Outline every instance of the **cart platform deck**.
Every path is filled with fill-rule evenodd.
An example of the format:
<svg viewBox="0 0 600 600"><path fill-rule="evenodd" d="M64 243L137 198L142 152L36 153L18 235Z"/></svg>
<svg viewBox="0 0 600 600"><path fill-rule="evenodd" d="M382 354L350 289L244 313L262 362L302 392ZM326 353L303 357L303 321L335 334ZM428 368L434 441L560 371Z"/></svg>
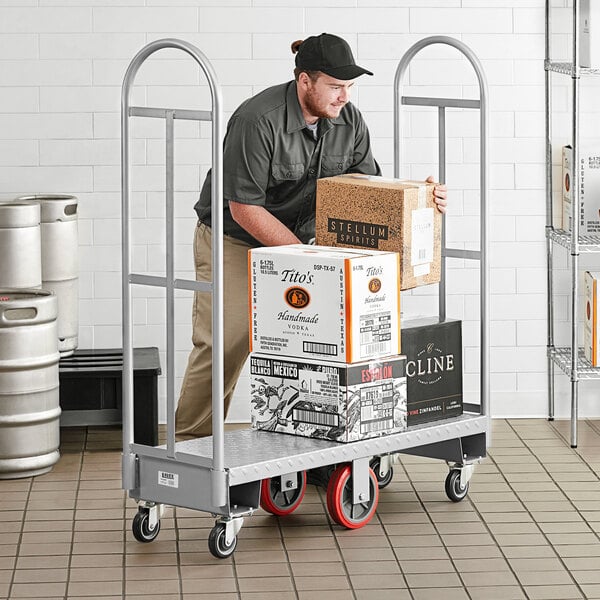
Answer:
<svg viewBox="0 0 600 600"><path fill-rule="evenodd" d="M434 445L445 443L442 456L449 461L462 462L465 458L465 449L469 460L476 460L485 456L485 440L479 445L475 439L472 444L465 444L465 438L486 433L488 417L466 413L458 417L412 427L405 432L353 442L349 444L286 434L250 429L233 430L225 433L225 447L224 466L229 475L229 485L235 485L322 466L351 461L358 458L407 451L425 456L438 457ZM212 460L213 437L204 437L175 443L175 460L199 466L210 467ZM132 451L139 456L165 457L166 445L154 449L133 444ZM447 452L453 443L457 446L455 452Z"/></svg>

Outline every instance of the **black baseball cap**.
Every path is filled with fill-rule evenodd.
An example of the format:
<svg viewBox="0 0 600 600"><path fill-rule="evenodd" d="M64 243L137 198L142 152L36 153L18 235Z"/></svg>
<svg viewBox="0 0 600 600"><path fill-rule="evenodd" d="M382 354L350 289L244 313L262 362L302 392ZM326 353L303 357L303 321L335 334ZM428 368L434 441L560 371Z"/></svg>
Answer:
<svg viewBox="0 0 600 600"><path fill-rule="evenodd" d="M309 71L320 71L339 80L350 80L364 74L373 75L373 73L356 64L349 45L343 38L327 33L323 33L317 36L308 37L300 45L295 58L296 67Z"/></svg>

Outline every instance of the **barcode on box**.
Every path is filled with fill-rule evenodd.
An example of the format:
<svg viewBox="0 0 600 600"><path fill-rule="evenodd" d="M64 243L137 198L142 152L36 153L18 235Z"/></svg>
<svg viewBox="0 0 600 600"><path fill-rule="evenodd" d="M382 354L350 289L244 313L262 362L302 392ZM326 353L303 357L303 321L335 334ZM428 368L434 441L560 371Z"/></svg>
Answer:
<svg viewBox="0 0 600 600"><path fill-rule="evenodd" d="M338 427L340 416L337 414L312 411L301 409L293 409L293 421L333 427Z"/></svg>
<svg viewBox="0 0 600 600"><path fill-rule="evenodd" d="M370 355L381 354L390 352L390 342L380 342L364 345L361 348L361 356Z"/></svg>
<svg viewBox="0 0 600 600"><path fill-rule="evenodd" d="M371 423L361 423L361 433L369 433L381 431L386 430L391 430L393 426L393 419L386 419L386 420L370 422Z"/></svg>
<svg viewBox="0 0 600 600"><path fill-rule="evenodd" d="M318 354L324 355L337 356L338 353L336 344L331 344L303 341L303 350L305 353Z"/></svg>

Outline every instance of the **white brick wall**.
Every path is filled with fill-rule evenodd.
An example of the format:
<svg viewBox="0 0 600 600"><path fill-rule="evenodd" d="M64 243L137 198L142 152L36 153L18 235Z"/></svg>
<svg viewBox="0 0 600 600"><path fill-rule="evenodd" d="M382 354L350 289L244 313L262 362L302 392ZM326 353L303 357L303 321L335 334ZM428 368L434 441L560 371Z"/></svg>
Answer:
<svg viewBox="0 0 600 600"><path fill-rule="evenodd" d="M386 175L392 175L393 147L392 133L393 79L400 56L416 41L428 35L452 35L469 45L481 60L489 82L491 185L491 375L493 415L544 416L546 409L546 308L544 158L543 0L306 0L300 4L293 0L0 0L0 199L35 193L72 193L80 199L80 346L85 347L120 347L120 85L129 60L146 42L165 37L177 37L195 44L211 60L222 87L225 119L247 96L290 77L294 62L288 46L294 40L327 30L346 37L360 62L375 72L374 78L362 77L355 86L354 101L364 113L372 134L374 151ZM162 124L136 122L133 126L133 269L160 273L164 268L163 177L164 149ZM478 115L465 111L447 111L447 181L451 190L447 240L454 246L472 248L478 244ZM195 219L192 207L210 160L209 128L177 123L176 267L181 277L193 277L191 244ZM191 59L178 52L166 51L150 59L139 72L133 103L191 108L209 108L209 88ZM435 47L418 54L405 81L411 94L476 97L476 80L468 63L450 48ZM474 398L478 397L477 351L478 278L474 265L455 260L449 262L448 314L465 319L465 390ZM434 112L407 109L403 122L407 133L405 174L421 178L436 172L437 124ZM135 290L135 344L159 345L164 368L164 298L160 290ZM176 300L176 379L179 386L190 346L191 296L183 293ZM570 95L566 83L555 77L555 176L560 177L560 146L568 140ZM566 253L557 249L556 335L568 339L569 280ZM554 58L565 58L569 49L570 13L566 0L554 0ZM436 311L436 286L405 295L402 306L407 314ZM592 114L584 124L590 135L600 135L596 81L585 85L580 105ZM592 385L582 386L580 414L599 415ZM568 414L568 384L557 376L557 415ZM243 375L230 419L247 418Z"/></svg>

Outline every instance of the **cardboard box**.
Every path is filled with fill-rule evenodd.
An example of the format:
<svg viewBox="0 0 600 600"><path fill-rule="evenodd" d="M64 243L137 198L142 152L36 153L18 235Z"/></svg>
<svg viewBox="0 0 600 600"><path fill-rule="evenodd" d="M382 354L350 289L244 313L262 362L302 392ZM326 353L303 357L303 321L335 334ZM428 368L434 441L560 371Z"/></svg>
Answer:
<svg viewBox="0 0 600 600"><path fill-rule="evenodd" d="M569 232L573 229L571 225L572 213L571 203L572 201L572 190L571 186L572 178L572 151L571 146L563 146L562 151L562 229Z"/></svg>
<svg viewBox="0 0 600 600"><path fill-rule="evenodd" d="M580 66L590 68L600 68L600 3L596 0L580 0Z"/></svg>
<svg viewBox="0 0 600 600"><path fill-rule="evenodd" d="M436 318L419 318L402 321L402 342L403 352L407 358L406 370L407 380L407 417L409 426L462 415L463 409L462 352L462 338L461 321L450 319L441 322Z"/></svg>
<svg viewBox="0 0 600 600"><path fill-rule="evenodd" d="M251 420L253 428L341 442L349 442L406 431L406 378L405 373L406 357L395 356L348 365L331 362L268 356L263 354L250 354Z"/></svg>
<svg viewBox="0 0 600 600"><path fill-rule="evenodd" d="M592 366L596 367L600 366L599 330L600 324L598 317L598 280L600 273L594 272L586 271L584 275L584 338L583 343L585 356L590 362Z"/></svg>
<svg viewBox="0 0 600 600"><path fill-rule="evenodd" d="M329 248L299 244L295 245L250 249L249 254L249 295L250 351L303 358L321 357L331 361L351 363L400 353L400 294L398 284L398 254L391 252Z"/></svg>
<svg viewBox="0 0 600 600"><path fill-rule="evenodd" d="M434 184L371 176L347 174L333 177L319 179L317 183L316 212L316 243L329 246L358 247L398 252L400 256L401 279L401 290L438 282L441 271L441 231L442 215L435 207L433 196Z"/></svg>
<svg viewBox="0 0 600 600"><path fill-rule="evenodd" d="M600 141L596 146L582 145L579 151L580 210L579 211L579 235L600 236ZM573 174L572 151L571 146L564 146L563 152L563 228L567 231L572 231L571 212Z"/></svg>

